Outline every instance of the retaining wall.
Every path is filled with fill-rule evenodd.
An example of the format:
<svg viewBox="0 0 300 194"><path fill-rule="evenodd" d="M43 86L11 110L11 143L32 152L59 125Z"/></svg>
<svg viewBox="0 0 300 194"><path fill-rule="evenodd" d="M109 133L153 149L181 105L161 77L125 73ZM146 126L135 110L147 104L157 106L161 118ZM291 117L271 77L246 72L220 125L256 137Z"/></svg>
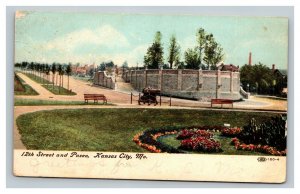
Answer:
<svg viewBox="0 0 300 194"><path fill-rule="evenodd" d="M114 77L110 76L109 76L103 71L98 71L100 72L96 72L94 78L94 84L102 86L107 88L114 89L115 89L115 82Z"/></svg>
<svg viewBox="0 0 300 194"><path fill-rule="evenodd" d="M156 89L160 89L162 94L167 95L171 95L175 97L179 97L192 99L196 99L202 101L209 101L213 98L224 98L228 99L237 100L241 98L240 91L240 76L239 72L235 72L215 70L211 71L211 70L164 70L152 69L150 70L134 70L128 71L123 73L122 76L125 81L130 83L136 90L141 91L146 87L152 87Z"/></svg>

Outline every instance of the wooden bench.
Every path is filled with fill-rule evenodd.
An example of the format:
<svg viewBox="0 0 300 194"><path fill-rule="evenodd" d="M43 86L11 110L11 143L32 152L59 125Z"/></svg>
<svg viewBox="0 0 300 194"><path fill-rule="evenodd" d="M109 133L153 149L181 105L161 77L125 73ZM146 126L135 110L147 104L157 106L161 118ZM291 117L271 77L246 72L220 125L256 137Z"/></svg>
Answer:
<svg viewBox="0 0 300 194"><path fill-rule="evenodd" d="M103 105L104 103L107 104L107 97L106 99L105 95L101 94L84 94L84 97L85 103L88 103L89 100L94 100L94 104L95 103L97 102L98 104L98 100L103 100Z"/></svg>
<svg viewBox="0 0 300 194"><path fill-rule="evenodd" d="M233 100L227 99L211 99L211 108L213 104L221 104L221 109L223 106L223 104L231 104L233 109Z"/></svg>

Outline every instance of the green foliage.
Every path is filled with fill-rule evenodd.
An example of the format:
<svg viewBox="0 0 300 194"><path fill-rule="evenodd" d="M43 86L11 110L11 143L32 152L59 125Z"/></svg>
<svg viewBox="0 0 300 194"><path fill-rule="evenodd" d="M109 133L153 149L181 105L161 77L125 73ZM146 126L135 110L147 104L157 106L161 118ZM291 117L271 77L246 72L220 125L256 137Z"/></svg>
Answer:
<svg viewBox="0 0 300 194"><path fill-rule="evenodd" d="M36 76L31 73L24 73L25 75L34 81L41 84L51 84L51 82L43 78L39 77Z"/></svg>
<svg viewBox="0 0 300 194"><path fill-rule="evenodd" d="M69 89L63 88L65 87L58 86L54 85L56 86L46 85L41 85L45 88L52 93L56 95L76 95L76 93L68 90Z"/></svg>
<svg viewBox="0 0 300 194"><path fill-rule="evenodd" d="M268 93L271 88L274 79L275 80L276 79L271 69L265 65L261 63L253 65L245 65L240 68L240 80L245 90L248 90L247 85L248 83L249 85L250 92L255 92L259 93L264 94Z"/></svg>
<svg viewBox="0 0 300 194"><path fill-rule="evenodd" d="M177 69L185 69L186 68L184 62L182 62L182 61L178 63Z"/></svg>
<svg viewBox="0 0 300 194"><path fill-rule="evenodd" d="M47 100L29 99L25 99L15 98L14 102L14 106L39 106L56 105L87 105L84 101L63 101L51 100ZM91 101L88 105L94 105L97 106L97 105L101 106L110 105L114 105L110 103L106 104L100 103L96 103L96 104Z"/></svg>
<svg viewBox="0 0 300 194"><path fill-rule="evenodd" d="M128 62L126 61L124 61L123 65L122 63L122 68L123 68L127 69L128 67Z"/></svg>
<svg viewBox="0 0 300 194"><path fill-rule="evenodd" d="M223 50L220 45L216 42L212 34L209 34L205 36L205 42L204 53L205 55L203 59L209 67L212 66L216 66L216 64L223 60L224 54L223 55Z"/></svg>
<svg viewBox="0 0 300 194"><path fill-rule="evenodd" d="M189 49L186 51L184 57L185 55L185 61L186 65L185 68L190 69L199 69L200 67L201 61L200 63L200 58L198 52L196 48L192 49Z"/></svg>
<svg viewBox="0 0 300 194"><path fill-rule="evenodd" d="M147 52L145 56L144 57L144 63L147 68L152 69L157 69L161 66L159 65L163 65L163 48L161 42L161 34L158 30L158 32L156 32L154 43L147 49Z"/></svg>
<svg viewBox="0 0 300 194"><path fill-rule="evenodd" d="M203 57L204 53L203 52L205 47L206 41L206 34L204 29L203 28L199 28L196 35L197 37L198 47L196 47L200 50L199 51L200 64L202 64Z"/></svg>
<svg viewBox="0 0 300 194"><path fill-rule="evenodd" d="M175 36L173 35L170 40L169 53L168 60L170 67L171 70L173 68L173 64L175 66L178 66L180 59L180 47L177 42Z"/></svg>
<svg viewBox="0 0 300 194"><path fill-rule="evenodd" d="M71 73L72 72L71 63L69 63L65 71L67 72L65 73L69 76Z"/></svg>
<svg viewBox="0 0 300 194"><path fill-rule="evenodd" d="M38 95L38 93L30 86L24 82L25 81L20 78L20 77L15 74L14 81L14 94L17 95Z"/></svg>
<svg viewBox="0 0 300 194"><path fill-rule="evenodd" d="M287 138L286 133L286 122L284 118L285 117L279 116L277 117L272 117L271 119L260 124L257 124L256 119L252 118L249 124L245 126L239 136L240 139L247 144L255 144L268 145L274 147L275 147L280 150L285 150L286 148L286 142Z"/></svg>
<svg viewBox="0 0 300 194"><path fill-rule="evenodd" d="M98 67L98 70L101 71L105 71L106 67L106 65L103 61Z"/></svg>

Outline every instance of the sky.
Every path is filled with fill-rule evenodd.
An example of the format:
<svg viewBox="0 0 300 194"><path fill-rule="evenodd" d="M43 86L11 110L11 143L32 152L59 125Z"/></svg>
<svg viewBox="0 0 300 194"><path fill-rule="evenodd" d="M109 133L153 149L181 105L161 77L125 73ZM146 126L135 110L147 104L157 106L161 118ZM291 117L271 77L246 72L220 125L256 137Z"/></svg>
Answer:
<svg viewBox="0 0 300 194"><path fill-rule="evenodd" d="M37 12L17 11L15 17L15 62L30 61L53 64L51 63L55 62L63 63L98 64L102 62L112 61L118 65L122 65L124 61L128 62L129 66L143 66L143 59L148 47L153 43L156 31L160 31L162 35L162 42L164 50L164 62L167 63L168 49L171 36L174 34L180 46L181 61L184 61L184 52L189 48L193 48L197 45L196 36L197 29L204 28L207 33L212 33L217 41L224 50L225 55L223 60L225 64L232 64L241 66L248 63L249 52L252 52L252 64L260 62L270 67L274 63L278 69L287 69L288 61L288 18L262 17L212 16L190 15L150 15L85 13L63 12Z"/></svg>

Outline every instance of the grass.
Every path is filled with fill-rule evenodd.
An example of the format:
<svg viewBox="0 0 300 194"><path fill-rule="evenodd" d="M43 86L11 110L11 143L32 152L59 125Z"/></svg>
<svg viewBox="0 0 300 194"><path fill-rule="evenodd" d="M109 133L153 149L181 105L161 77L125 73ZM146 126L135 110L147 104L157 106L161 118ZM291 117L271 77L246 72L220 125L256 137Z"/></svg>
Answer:
<svg viewBox="0 0 300 194"><path fill-rule="evenodd" d="M38 95L38 93L30 86L23 81L25 80L22 80L19 76L15 75L14 80L14 94L17 95Z"/></svg>
<svg viewBox="0 0 300 194"><path fill-rule="evenodd" d="M53 82L50 82L50 81L43 78L30 73L24 73L25 75L34 81L41 84L50 84Z"/></svg>
<svg viewBox="0 0 300 194"><path fill-rule="evenodd" d="M15 98L14 101L14 106L39 106L56 105L87 105L84 101L65 101L47 100L43 100L29 99L25 99ZM95 104L92 102L88 104L89 105L96 105L94 106L101 105L114 105L110 103L104 104L101 103Z"/></svg>
<svg viewBox="0 0 300 194"><path fill-rule="evenodd" d="M55 86L53 87L52 83L51 85L49 84L47 85L41 85L52 93L56 95L76 95L76 93L69 90L60 86L53 85Z"/></svg>
<svg viewBox="0 0 300 194"><path fill-rule="evenodd" d="M35 112L19 116L16 121L21 135L21 139L27 149L58 150L104 151L129 152L148 152L134 143L132 139L136 134L150 128L157 128L171 126L213 125L222 125L229 122L233 126L243 126L247 124L251 118L256 118L258 123L278 114L272 113L232 111L195 110L161 109L140 109L114 108L112 109L71 109L44 111Z"/></svg>

